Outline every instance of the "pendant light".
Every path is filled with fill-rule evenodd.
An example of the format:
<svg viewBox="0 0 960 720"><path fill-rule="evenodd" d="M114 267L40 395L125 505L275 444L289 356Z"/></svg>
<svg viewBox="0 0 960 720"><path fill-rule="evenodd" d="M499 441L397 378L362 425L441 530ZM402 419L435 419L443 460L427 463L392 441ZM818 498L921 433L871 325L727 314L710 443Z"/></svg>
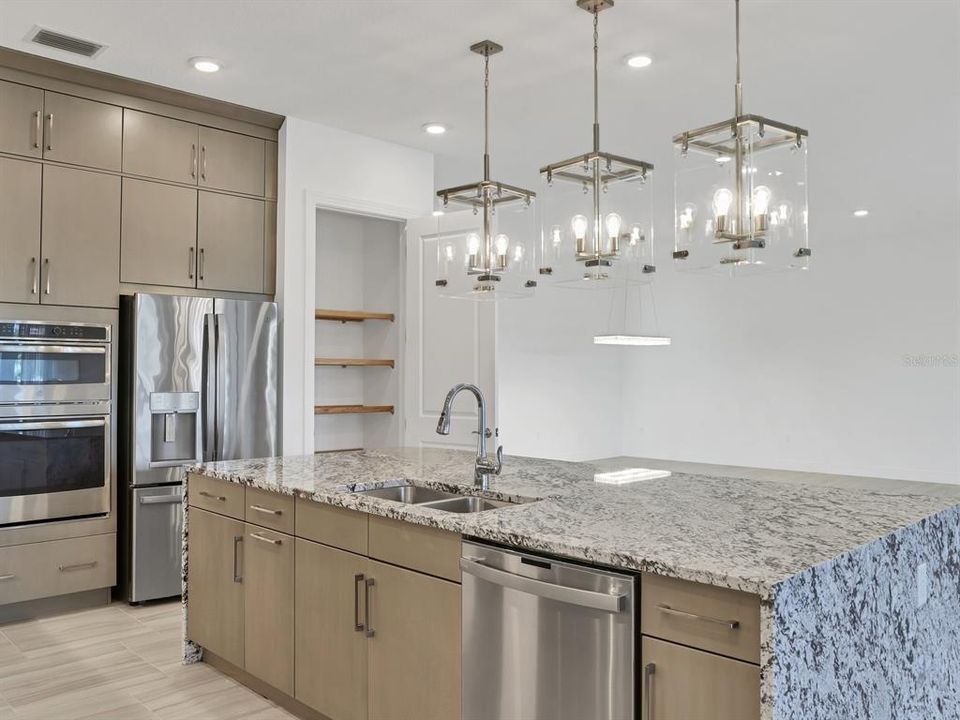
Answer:
<svg viewBox="0 0 960 720"><path fill-rule="evenodd" d="M627 285L613 294L606 333L593 336L593 344L643 347L672 345L671 337L659 334L659 325L655 302L653 285ZM643 332L643 305L640 294L645 290L649 292L650 304L653 320L654 333ZM636 292L636 315L635 330L629 322L630 300L632 292ZM620 318L617 317L617 299L619 291L623 293L622 314Z"/></svg>
<svg viewBox="0 0 960 720"><path fill-rule="evenodd" d="M652 163L600 151L598 68L599 34L598 25L600 13L615 6L613 0L577 0L576 5L593 16L593 146L591 151L541 168L541 277L559 286L597 288L622 286L651 281L654 274L652 224Z"/></svg>
<svg viewBox="0 0 960 720"><path fill-rule="evenodd" d="M740 52L740 0L735 0L736 64L734 118L676 135L673 139L676 151L675 170L675 249L673 255L677 269L741 274L762 271L807 268L811 254L808 235L807 178L807 131L795 125L743 112Z"/></svg>
<svg viewBox="0 0 960 720"><path fill-rule="evenodd" d="M475 183L442 189L436 192L445 212L452 205L471 209L480 226L466 232L456 213L438 213L437 250L437 286L442 296L480 300L492 300L530 296L537 284L535 192L491 179L489 145L489 97L490 57L501 52L503 47L489 39L471 45L470 50L484 58L484 132L483 179Z"/></svg>

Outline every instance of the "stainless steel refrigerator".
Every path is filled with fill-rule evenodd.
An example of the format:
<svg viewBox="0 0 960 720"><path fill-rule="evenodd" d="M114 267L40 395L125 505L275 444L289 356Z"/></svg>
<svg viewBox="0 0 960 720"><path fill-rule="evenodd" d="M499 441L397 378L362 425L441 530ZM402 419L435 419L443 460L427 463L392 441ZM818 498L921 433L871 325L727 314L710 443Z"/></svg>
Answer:
<svg viewBox="0 0 960 720"><path fill-rule="evenodd" d="M129 603L181 594L182 466L197 462L275 456L278 451L278 341L276 303L163 295L138 294L121 298L120 449L120 591Z"/></svg>

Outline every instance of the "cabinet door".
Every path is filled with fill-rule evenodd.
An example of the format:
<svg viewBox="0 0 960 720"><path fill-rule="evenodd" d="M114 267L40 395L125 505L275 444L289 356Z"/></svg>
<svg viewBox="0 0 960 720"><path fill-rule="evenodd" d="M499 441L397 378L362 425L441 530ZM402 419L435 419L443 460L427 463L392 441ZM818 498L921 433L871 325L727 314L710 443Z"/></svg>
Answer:
<svg viewBox="0 0 960 720"><path fill-rule="evenodd" d="M340 720L366 720L367 714L367 640L363 623L363 598L368 560L361 556L298 538L296 542L296 656L296 699L328 717Z"/></svg>
<svg viewBox="0 0 960 720"><path fill-rule="evenodd" d="M454 720L461 717L460 636L461 589L459 584L371 560L369 573L375 584L370 588L368 613L370 638L368 648L368 707L370 720L392 720L398 718L416 718L420 720Z"/></svg>
<svg viewBox="0 0 960 720"><path fill-rule="evenodd" d="M35 157L41 157L43 90L0 80L0 152Z"/></svg>
<svg viewBox="0 0 960 720"><path fill-rule="evenodd" d="M198 246L199 250L198 287L207 289L259 293L263 290L264 201L200 191L198 213Z"/></svg>
<svg viewBox="0 0 960 720"><path fill-rule="evenodd" d="M123 178L122 185L121 261L120 270L120 282L189 287L196 287L197 201L197 190L134 179Z"/></svg>
<svg viewBox="0 0 960 720"><path fill-rule="evenodd" d="M119 279L121 181L119 177L89 171L46 165L43 172L41 256L41 301L46 304L112 307L118 307Z"/></svg>
<svg viewBox="0 0 960 720"><path fill-rule="evenodd" d="M123 172L131 174L189 184L197 184L199 156L198 143L198 126L190 123L128 109L123 109Z"/></svg>
<svg viewBox="0 0 960 720"><path fill-rule="evenodd" d="M277 202L264 202L264 248L263 271L263 294L275 294L276 288L277 219Z"/></svg>
<svg viewBox="0 0 960 720"><path fill-rule="evenodd" d="M760 720L759 666L697 650L644 636L642 640L642 699L645 720L693 720L702 718L712 720Z"/></svg>
<svg viewBox="0 0 960 720"><path fill-rule="evenodd" d="M277 199L278 195L278 142L265 141L265 166L264 170L265 178L265 187L264 194L267 199Z"/></svg>
<svg viewBox="0 0 960 720"><path fill-rule="evenodd" d="M264 140L226 131L201 126L199 134L200 142L200 185L205 187L260 196L264 194L264 162L265 155Z"/></svg>
<svg viewBox="0 0 960 720"><path fill-rule="evenodd" d="M121 170L123 112L120 107L81 98L44 91L44 127L43 158L86 167L116 171Z"/></svg>
<svg viewBox="0 0 960 720"><path fill-rule="evenodd" d="M187 638L238 667L244 667L244 559L243 555L244 523L190 506L188 514L189 554L187 593Z"/></svg>
<svg viewBox="0 0 960 720"><path fill-rule="evenodd" d="M33 162L0 158L0 253L0 302L39 303L40 223L41 213L41 164Z"/></svg>
<svg viewBox="0 0 960 720"><path fill-rule="evenodd" d="M291 536L249 524L245 525L244 548L244 670L290 696L294 695L294 541Z"/></svg>

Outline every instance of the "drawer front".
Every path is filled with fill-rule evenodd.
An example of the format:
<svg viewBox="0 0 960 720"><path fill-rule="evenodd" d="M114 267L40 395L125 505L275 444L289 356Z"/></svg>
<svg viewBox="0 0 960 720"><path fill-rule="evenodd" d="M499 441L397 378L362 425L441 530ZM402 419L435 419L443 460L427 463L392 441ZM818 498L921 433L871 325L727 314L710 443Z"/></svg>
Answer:
<svg viewBox="0 0 960 720"><path fill-rule="evenodd" d="M245 497L245 520L250 523L293 535L295 526L294 511L294 496L286 495L247 486Z"/></svg>
<svg viewBox="0 0 960 720"><path fill-rule="evenodd" d="M188 501L190 506L199 508L238 519L243 520L245 516L244 508L245 486L202 475L190 474L188 480Z"/></svg>
<svg viewBox="0 0 960 720"><path fill-rule="evenodd" d="M459 583L461 579L459 565L461 536L455 533L415 524L371 515L369 523L369 557L450 580Z"/></svg>
<svg viewBox="0 0 960 720"><path fill-rule="evenodd" d="M642 637L642 671L641 700L644 720L760 720L760 675L758 666L647 637Z"/></svg>
<svg viewBox="0 0 960 720"><path fill-rule="evenodd" d="M759 663L760 641L760 613L759 598L754 595L728 589L644 573L641 580L641 625L643 633L753 663Z"/></svg>
<svg viewBox="0 0 960 720"><path fill-rule="evenodd" d="M368 514L302 499L296 498L296 536L363 555L367 554Z"/></svg>
<svg viewBox="0 0 960 720"><path fill-rule="evenodd" d="M116 533L0 548L0 605L112 586L116 583Z"/></svg>

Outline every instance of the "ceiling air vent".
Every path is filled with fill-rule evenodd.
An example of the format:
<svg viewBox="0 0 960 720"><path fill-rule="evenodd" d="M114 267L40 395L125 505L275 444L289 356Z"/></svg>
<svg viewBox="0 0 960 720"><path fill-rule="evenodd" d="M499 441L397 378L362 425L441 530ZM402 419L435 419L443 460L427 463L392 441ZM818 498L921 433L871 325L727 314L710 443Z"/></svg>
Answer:
<svg viewBox="0 0 960 720"><path fill-rule="evenodd" d="M48 29L37 27L28 37L29 41L42 45L90 58L94 57L104 50L106 46L95 42L62 34Z"/></svg>

